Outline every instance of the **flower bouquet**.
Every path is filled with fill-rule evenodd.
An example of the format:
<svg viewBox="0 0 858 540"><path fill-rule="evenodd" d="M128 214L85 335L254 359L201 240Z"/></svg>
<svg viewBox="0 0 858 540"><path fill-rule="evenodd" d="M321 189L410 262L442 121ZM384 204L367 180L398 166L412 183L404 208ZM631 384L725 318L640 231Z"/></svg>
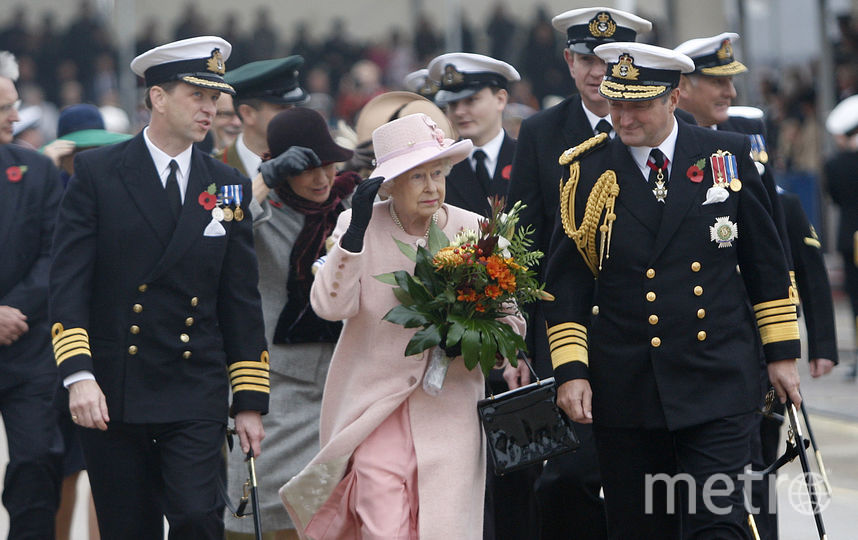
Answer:
<svg viewBox="0 0 858 540"><path fill-rule="evenodd" d="M433 395L439 394L448 367L453 358L461 355L467 368L472 369L479 365L485 375L505 358L517 366L517 352L527 350L524 340L499 319L518 312L521 305L541 299L550 299L532 268L543 255L541 251L531 251L533 228L517 229L520 211L524 208L519 201L505 214L503 198L492 198L492 215L481 221L477 230L461 230L451 242L434 222L430 227L428 246L416 248L394 239L403 253L415 262L414 275L402 270L375 277L380 281L395 286L394 293L400 303L388 312L383 319L407 328L420 328L406 345L405 356L415 355L434 347L423 383L424 390Z"/></svg>

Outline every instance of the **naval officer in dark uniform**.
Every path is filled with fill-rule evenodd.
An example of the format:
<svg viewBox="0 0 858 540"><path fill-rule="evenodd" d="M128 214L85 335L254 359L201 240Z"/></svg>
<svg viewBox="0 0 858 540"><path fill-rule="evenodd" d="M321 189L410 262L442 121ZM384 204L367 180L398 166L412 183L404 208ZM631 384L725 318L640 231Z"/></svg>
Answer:
<svg viewBox="0 0 858 540"><path fill-rule="evenodd" d="M446 110L447 117L461 138L470 139L475 146L469 158L453 166L448 177L446 202L484 216L490 215L490 197L506 197L508 188L515 145L515 140L506 133L502 126L503 112L509 98L509 83L520 80L520 74L509 64L484 55L457 52L444 54L433 59L428 65L428 76L430 80L437 81L439 89L434 96L435 103Z"/></svg>
<svg viewBox="0 0 858 540"><path fill-rule="evenodd" d="M206 36L162 45L135 58L130 68L147 82L146 103L152 113L151 123L130 141L79 154L59 213L52 256L50 294L53 345L56 362L69 392L71 418L79 425L102 538L163 538L163 515L170 524L170 538L223 538L223 502L218 492L223 466L222 450L228 414L233 415L243 451L259 455L263 432L261 417L268 408L268 365L248 204L252 195L249 180L193 147L210 129L220 91L233 92L222 77L231 46L221 38Z"/></svg>
<svg viewBox="0 0 858 540"><path fill-rule="evenodd" d="M523 121L513 163L509 192L509 202L520 200L527 205L521 212L521 225L534 227L534 248L547 253L558 204L558 186L562 170L557 160L563 151L602 132L614 136L607 100L597 92L605 71L605 62L592 52L595 46L620 40L634 41L638 33L650 31L651 23L630 13L608 8L581 8L562 13L552 19L552 25L568 39L563 54L578 92L557 105L538 113ZM581 425L575 427L582 444L574 454L566 454L548 460L537 486L540 515L540 533L543 540L566 540L573 527L580 539L602 539L606 534L604 505L600 495L601 483L591 426ZM538 304L531 308L532 323L528 324L528 348L538 373L546 376L552 371L543 314Z"/></svg>
<svg viewBox="0 0 858 540"><path fill-rule="evenodd" d="M57 376L49 344L45 338L48 331L48 280L51 242L56 214L62 192L59 172L46 156L13 143L13 125L18 119L18 95L15 85L18 75L18 65L12 53L0 50L0 191L0 235L6 255L0 262L0 405L9 453L3 485L3 503L9 515L9 539L53 538L55 516L59 503L61 476L62 439L51 407L56 391Z"/></svg>
<svg viewBox="0 0 858 540"><path fill-rule="evenodd" d="M691 126L675 118L680 72L690 73L695 66L687 56L662 48L629 42L599 45L594 52L607 62L607 72L599 91L608 99L617 139L601 135L569 149L560 160L565 169L558 223L552 236L545 286L558 300L544 305L560 406L577 422L593 422L607 509L609 538L748 538L740 475L750 459L751 416L758 403L758 340L764 348L770 378L781 399L800 403L795 359L800 355L799 336L786 261L770 212L769 201L750 155L750 142L744 137Z"/></svg>

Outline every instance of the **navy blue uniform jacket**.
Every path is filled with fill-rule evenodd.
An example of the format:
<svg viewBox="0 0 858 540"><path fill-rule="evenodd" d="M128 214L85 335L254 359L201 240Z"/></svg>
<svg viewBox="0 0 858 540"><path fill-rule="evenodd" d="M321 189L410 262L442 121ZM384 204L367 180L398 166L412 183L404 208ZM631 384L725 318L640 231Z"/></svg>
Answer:
<svg viewBox="0 0 858 540"><path fill-rule="evenodd" d="M694 127L681 121L664 206L657 202L626 146L617 137L581 159L580 181L574 196L575 226L580 226L587 200L597 178L607 170L615 171L619 188L610 247L596 278L558 220L552 239L546 275L546 290L556 295L557 301L544 303L554 373L559 383L578 378L589 378L593 389L594 421L604 426L672 430L754 410L759 396L758 339L762 341L767 362L799 357L799 336L786 261L771 213L769 199L749 155L751 145L746 137ZM732 152L737 158L742 188L720 203L703 205L707 190L714 183L708 157L718 149ZM737 234L729 245L716 243L712 238L719 225L735 225ZM690 166L704 157L707 161L702 180L694 183L687 173Z"/></svg>
<svg viewBox="0 0 858 540"><path fill-rule="evenodd" d="M258 276L248 204L252 195L249 180L194 148L186 194L177 225L169 208L166 194L141 133L125 143L84 152L75 157L75 170L60 208L54 244L51 274L51 329L56 360L63 378L79 370L92 370L106 397L111 419L132 423L156 423L195 420L227 421L230 381L233 393L233 412L247 410L268 411L268 362L257 283ZM226 235L203 236L213 217L197 198L213 182L219 192L222 185L242 185L244 220L222 221Z"/></svg>

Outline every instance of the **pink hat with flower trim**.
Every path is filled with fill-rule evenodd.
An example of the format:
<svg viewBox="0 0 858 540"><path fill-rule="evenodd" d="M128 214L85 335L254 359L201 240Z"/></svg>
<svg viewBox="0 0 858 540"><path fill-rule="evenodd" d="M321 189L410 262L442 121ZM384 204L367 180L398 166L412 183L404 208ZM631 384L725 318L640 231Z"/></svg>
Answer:
<svg viewBox="0 0 858 540"><path fill-rule="evenodd" d="M474 144L468 139L457 141L446 138L444 133L427 114L417 113L400 118L384 124L373 131L372 136L376 167L370 177L385 177L384 183L391 181L396 177L409 170L424 163L447 158L453 164L463 160L470 154Z"/></svg>

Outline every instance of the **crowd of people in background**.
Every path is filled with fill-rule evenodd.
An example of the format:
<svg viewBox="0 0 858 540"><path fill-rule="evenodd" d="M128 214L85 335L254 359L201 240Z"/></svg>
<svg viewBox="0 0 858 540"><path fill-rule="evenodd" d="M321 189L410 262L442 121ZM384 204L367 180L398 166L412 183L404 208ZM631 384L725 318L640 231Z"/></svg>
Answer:
<svg viewBox="0 0 858 540"><path fill-rule="evenodd" d="M274 24L269 7L260 7L253 16L253 23L247 31L241 31L237 12L228 13L219 21L206 16L194 2L188 2L181 17L170 26L158 24L154 18L147 21L136 39L136 55L161 43L199 35L217 34L236 46L229 66L234 68L253 61L295 54L306 59L300 74L302 87L314 96L310 104L334 125L340 119L352 124L355 115L368 100L384 91L401 89L404 76L444 51L443 32L428 17L420 15L413 29L398 28L370 41L351 37L346 20L333 19L324 35L314 35L305 21L298 21L290 28ZM39 107L25 118L40 119L36 132L29 134L35 147L53 139L58 109L84 101L100 106L110 129L134 133L149 121L143 108L130 120L118 106L118 53L116 39L91 0L81 0L77 12L63 28L52 11L36 14L23 3L17 5L0 27L0 49L15 53L21 65L20 87L23 108ZM499 1L486 21L477 22L466 14L462 16L462 52L483 53L518 67L523 79L511 87L510 102L525 106L510 108L509 115L528 115L574 92L562 61L562 36L552 29L548 10L539 7L529 14L513 14ZM822 158L815 120L814 65L793 67L782 71L783 75L761 74L759 87L738 101L763 106L767 113L769 139L780 171L819 172ZM839 40L834 44L837 100L858 92L858 31L849 15L838 16ZM662 45L657 26L640 41Z"/></svg>

